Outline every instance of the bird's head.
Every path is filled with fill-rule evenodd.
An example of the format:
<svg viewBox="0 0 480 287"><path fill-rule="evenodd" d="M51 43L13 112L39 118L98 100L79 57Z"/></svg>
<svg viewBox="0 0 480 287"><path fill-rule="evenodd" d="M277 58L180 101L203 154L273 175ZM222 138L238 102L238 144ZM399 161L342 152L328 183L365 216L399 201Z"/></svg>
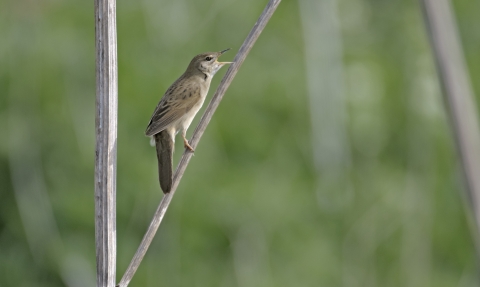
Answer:
<svg viewBox="0 0 480 287"><path fill-rule="evenodd" d="M187 72L196 73L200 72L209 77L213 77L220 68L226 64L230 64L233 62L218 62L217 59L224 53L231 49L227 49L219 52L212 52L200 54L194 57L187 68Z"/></svg>

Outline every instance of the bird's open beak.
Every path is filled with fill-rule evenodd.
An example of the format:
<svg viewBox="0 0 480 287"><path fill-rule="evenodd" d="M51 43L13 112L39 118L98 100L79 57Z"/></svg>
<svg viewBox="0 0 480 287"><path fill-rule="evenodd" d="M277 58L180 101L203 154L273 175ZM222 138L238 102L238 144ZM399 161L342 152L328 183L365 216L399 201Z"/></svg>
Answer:
<svg viewBox="0 0 480 287"><path fill-rule="evenodd" d="M217 61L218 64L220 64L220 67L226 64L231 64L234 62L219 62ZM228 48L228 49L223 50L219 52L220 54L220 56L224 53L230 50L232 48Z"/></svg>

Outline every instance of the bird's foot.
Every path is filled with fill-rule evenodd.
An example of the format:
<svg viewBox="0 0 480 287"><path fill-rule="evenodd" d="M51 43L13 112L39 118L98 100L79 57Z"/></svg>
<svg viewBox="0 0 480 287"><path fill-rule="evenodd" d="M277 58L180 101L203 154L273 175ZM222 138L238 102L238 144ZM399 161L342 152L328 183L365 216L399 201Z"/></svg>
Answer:
<svg viewBox="0 0 480 287"><path fill-rule="evenodd" d="M184 138L184 147L192 152L196 151L190 146L191 145L187 142L189 141Z"/></svg>

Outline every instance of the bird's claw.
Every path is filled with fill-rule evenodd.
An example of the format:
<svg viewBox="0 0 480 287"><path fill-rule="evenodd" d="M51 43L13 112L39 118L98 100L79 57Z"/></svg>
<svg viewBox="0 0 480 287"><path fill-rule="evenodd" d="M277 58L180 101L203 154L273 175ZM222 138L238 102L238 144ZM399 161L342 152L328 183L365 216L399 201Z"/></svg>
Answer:
<svg viewBox="0 0 480 287"><path fill-rule="evenodd" d="M184 147L190 151L193 152L195 151L190 145L186 139L184 139Z"/></svg>

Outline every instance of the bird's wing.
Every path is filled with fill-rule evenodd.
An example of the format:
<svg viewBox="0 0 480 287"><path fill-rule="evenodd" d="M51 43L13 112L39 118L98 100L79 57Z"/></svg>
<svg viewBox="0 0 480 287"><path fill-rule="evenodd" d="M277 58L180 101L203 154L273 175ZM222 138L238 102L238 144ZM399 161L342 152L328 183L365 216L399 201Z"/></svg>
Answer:
<svg viewBox="0 0 480 287"><path fill-rule="evenodd" d="M177 87L177 89L173 88L170 88L157 106L155 110L145 133L149 136L155 135L163 130L186 114L200 99L200 95L197 93L187 93L183 87ZM174 91L179 90L178 93Z"/></svg>

